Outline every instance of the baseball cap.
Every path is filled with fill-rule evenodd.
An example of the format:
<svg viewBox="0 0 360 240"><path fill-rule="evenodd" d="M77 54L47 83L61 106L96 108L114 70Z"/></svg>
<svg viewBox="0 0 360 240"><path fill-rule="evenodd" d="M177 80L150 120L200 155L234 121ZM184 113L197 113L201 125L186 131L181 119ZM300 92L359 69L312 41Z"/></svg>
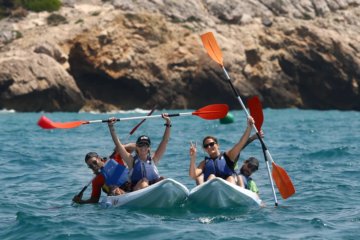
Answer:
<svg viewBox="0 0 360 240"><path fill-rule="evenodd" d="M139 137L136 142L136 145L138 145L142 143L148 144L150 147L151 143L150 138L148 136L144 135L143 135Z"/></svg>

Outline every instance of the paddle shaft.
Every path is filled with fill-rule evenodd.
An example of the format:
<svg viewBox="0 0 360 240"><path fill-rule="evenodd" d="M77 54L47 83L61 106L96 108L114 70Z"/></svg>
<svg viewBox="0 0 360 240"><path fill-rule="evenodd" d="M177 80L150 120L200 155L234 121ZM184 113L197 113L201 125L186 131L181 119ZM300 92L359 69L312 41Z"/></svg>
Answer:
<svg viewBox="0 0 360 240"><path fill-rule="evenodd" d="M92 182L95 178L97 176L94 176L87 184L87 185L83 187L81 191L79 192L77 196L81 196L87 188Z"/></svg>
<svg viewBox="0 0 360 240"><path fill-rule="evenodd" d="M158 118L163 116L161 115L153 115L151 116L145 116L133 117L121 118L117 118L114 120L119 121L134 120L139 119L143 119ZM111 121L107 119L105 120L92 120L84 122L83 124L100 123L108 122ZM192 115L193 113L191 112L187 112L189 113L184 113L168 114L169 117L184 116Z"/></svg>
<svg viewBox="0 0 360 240"><path fill-rule="evenodd" d="M270 167L268 159L268 157L272 163L273 161L273 160L270 153L260 135L259 132L256 127L254 123L253 125L253 128L255 131L262 146L264 157L267 169L268 175L271 185L274 199L275 203L275 206L278 206L278 202L277 197L275 191L273 179L272 179ZM239 94L235 88L228 73L223 65L221 66L232 89L235 95L236 95L239 102L245 112L247 117L251 116L250 115L245 106Z"/></svg>

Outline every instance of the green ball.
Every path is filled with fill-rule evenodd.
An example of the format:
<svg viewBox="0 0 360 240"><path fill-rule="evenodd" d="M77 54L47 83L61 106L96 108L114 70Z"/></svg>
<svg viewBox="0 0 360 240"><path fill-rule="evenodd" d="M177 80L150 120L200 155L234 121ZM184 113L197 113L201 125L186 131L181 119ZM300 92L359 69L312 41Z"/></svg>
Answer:
<svg viewBox="0 0 360 240"><path fill-rule="evenodd" d="M229 111L226 116L224 118L220 119L220 123L223 124L229 124L234 122L234 118L233 113L232 115Z"/></svg>

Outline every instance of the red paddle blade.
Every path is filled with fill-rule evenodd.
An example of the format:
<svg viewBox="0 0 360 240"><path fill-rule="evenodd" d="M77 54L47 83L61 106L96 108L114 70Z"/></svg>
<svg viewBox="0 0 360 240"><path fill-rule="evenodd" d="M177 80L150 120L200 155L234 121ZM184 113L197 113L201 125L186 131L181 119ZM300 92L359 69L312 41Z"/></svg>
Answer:
<svg viewBox="0 0 360 240"><path fill-rule="evenodd" d="M254 96L247 101L250 112L250 115L254 118L255 122L255 125L258 131L260 132L263 122L264 118L263 114L261 101L260 101L258 96Z"/></svg>
<svg viewBox="0 0 360 240"><path fill-rule="evenodd" d="M202 35L201 34L201 39L203 43L203 45L207 51L208 55L216 62L222 66L223 66L223 60L222 53L212 32L209 32Z"/></svg>
<svg viewBox="0 0 360 240"><path fill-rule="evenodd" d="M88 122L84 121L66 122L65 123L55 122L52 121L48 118L44 116L41 116L37 124L42 128L47 129L52 129L57 128L64 129L75 128L83 124L85 124Z"/></svg>
<svg viewBox="0 0 360 240"><path fill-rule="evenodd" d="M229 109L228 105L224 104L212 104L199 109L192 113L192 115L196 115L204 119L208 120L212 120L224 118L227 114Z"/></svg>
<svg viewBox="0 0 360 240"><path fill-rule="evenodd" d="M284 199L286 199L295 193L295 189L290 178L284 169L272 162L272 176L282 197Z"/></svg>

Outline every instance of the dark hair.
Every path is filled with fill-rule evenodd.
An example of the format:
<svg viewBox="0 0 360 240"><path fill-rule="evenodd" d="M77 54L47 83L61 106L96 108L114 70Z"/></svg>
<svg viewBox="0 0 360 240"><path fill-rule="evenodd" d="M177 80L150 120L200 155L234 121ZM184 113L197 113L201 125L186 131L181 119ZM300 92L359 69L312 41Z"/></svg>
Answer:
<svg viewBox="0 0 360 240"><path fill-rule="evenodd" d="M100 156L95 152L90 152L86 154L85 159L86 164L87 162L87 160L93 157L97 157L96 158Z"/></svg>
<svg viewBox="0 0 360 240"><path fill-rule="evenodd" d="M218 144L218 142L217 138L216 138L212 136L206 136L203 140L203 145L204 145L206 140L209 139L213 139L216 144Z"/></svg>
<svg viewBox="0 0 360 240"><path fill-rule="evenodd" d="M149 137L145 135L142 135L137 139L136 144L137 145L141 143L145 143L149 145L150 147L151 143L150 139Z"/></svg>
<svg viewBox="0 0 360 240"><path fill-rule="evenodd" d="M250 165L250 167L253 171L257 171L259 167L259 161L254 157L250 157L250 158L244 161L244 163L246 163Z"/></svg>

